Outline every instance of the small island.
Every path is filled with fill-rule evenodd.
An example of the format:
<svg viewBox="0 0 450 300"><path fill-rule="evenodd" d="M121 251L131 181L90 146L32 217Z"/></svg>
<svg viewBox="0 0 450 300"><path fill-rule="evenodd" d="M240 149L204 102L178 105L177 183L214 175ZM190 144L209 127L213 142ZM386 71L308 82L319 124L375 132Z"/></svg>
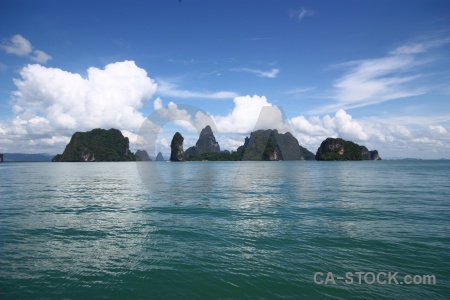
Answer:
<svg viewBox="0 0 450 300"><path fill-rule="evenodd" d="M361 146L353 142L344 140L340 138L328 138L323 141L318 149L316 154L315 159L321 161L348 161L371 160L381 160L377 150L369 151L365 146Z"/></svg>
<svg viewBox="0 0 450 300"><path fill-rule="evenodd" d="M123 136L120 130L116 129L111 129L107 130L98 128L88 132L78 132L74 133L69 143L62 154L57 155L51 160L54 162L99 162L112 161L116 162L121 161L135 161L139 159L129 150L129 139Z"/></svg>

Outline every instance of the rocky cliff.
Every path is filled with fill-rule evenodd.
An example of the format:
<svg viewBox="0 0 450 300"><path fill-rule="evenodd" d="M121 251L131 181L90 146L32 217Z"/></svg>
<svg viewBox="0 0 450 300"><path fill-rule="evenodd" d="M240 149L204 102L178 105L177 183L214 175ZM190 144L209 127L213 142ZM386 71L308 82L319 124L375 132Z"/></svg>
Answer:
<svg viewBox="0 0 450 300"><path fill-rule="evenodd" d="M75 162L126 161L133 161L137 159L134 154L129 151L129 141L127 137L124 137L120 131L116 129L111 129L107 130L103 129L95 129L88 132L78 132L74 133L69 143L66 147L63 153L55 156L51 161L58 162Z"/></svg>
<svg viewBox="0 0 450 300"><path fill-rule="evenodd" d="M135 154L137 160L142 161L151 161L151 159L148 154L146 150L137 150Z"/></svg>
<svg viewBox="0 0 450 300"><path fill-rule="evenodd" d="M276 130L268 130L259 130L251 133L250 138L246 137L244 145L238 148L237 153L242 154L242 160L268 160L266 161L275 160L313 160L315 155L305 148L299 145L298 140L290 133L281 134Z"/></svg>
<svg viewBox="0 0 450 300"><path fill-rule="evenodd" d="M381 158L379 155L378 151L376 150L369 151L365 146L360 146L362 154L362 160L381 160Z"/></svg>
<svg viewBox="0 0 450 300"><path fill-rule="evenodd" d="M185 152L185 157L199 157L203 155L201 154L208 153L216 153L220 152L220 146L216 140L211 128L208 124L201 132L195 146L188 148Z"/></svg>
<svg viewBox="0 0 450 300"><path fill-rule="evenodd" d="M184 139L182 135L178 132L176 132L172 140L171 145L171 150L170 161L177 162L184 161L184 156L183 145Z"/></svg>
<svg viewBox="0 0 450 300"><path fill-rule="evenodd" d="M156 157L155 161L164 161L164 158L161 152L158 152L157 156Z"/></svg>
<svg viewBox="0 0 450 300"><path fill-rule="evenodd" d="M361 146L353 142L344 140L340 138L328 138L323 141L317 151L316 156L315 155L316 160L341 160L380 160L380 158L377 150L369 151L365 146Z"/></svg>

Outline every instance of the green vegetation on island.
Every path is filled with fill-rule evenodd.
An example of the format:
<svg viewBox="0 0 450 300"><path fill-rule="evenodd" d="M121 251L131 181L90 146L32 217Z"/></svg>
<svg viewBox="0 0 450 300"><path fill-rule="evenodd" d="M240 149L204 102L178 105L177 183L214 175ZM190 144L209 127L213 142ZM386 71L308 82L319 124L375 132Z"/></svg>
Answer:
<svg viewBox="0 0 450 300"><path fill-rule="evenodd" d="M369 160L381 160L378 154L378 150L369 151L365 146L361 146L353 142L344 140L340 138L328 138L323 141L317 151L315 158L321 161L342 161Z"/></svg>
<svg viewBox="0 0 450 300"><path fill-rule="evenodd" d="M129 149L129 139L122 135L121 131L114 129L104 130L106 129L93 129L92 131L86 132L78 132L74 133L69 143L62 154L57 155L51 160L54 162L87 162L118 161L135 161L136 157Z"/></svg>
<svg viewBox="0 0 450 300"><path fill-rule="evenodd" d="M315 155L299 144L297 139L289 132L282 134L275 129L271 129L267 130L259 130L251 133L250 138L246 138L243 146L240 146L236 151L243 154L242 160L262 160L266 161L281 160L313 160Z"/></svg>

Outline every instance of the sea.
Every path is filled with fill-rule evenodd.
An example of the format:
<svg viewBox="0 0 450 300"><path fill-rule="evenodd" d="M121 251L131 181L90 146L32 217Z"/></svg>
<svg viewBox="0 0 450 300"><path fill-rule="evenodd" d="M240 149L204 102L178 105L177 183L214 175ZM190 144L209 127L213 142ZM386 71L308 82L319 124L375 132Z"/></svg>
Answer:
<svg viewBox="0 0 450 300"><path fill-rule="evenodd" d="M450 299L450 160L386 161L320 162L316 161L242 162L197 162L5 163L0 163L0 299Z"/></svg>

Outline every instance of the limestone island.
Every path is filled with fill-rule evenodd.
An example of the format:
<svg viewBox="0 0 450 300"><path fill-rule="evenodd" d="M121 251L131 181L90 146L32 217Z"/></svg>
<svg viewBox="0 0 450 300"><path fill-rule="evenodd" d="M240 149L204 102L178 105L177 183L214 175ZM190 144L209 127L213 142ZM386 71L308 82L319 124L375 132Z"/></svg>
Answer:
<svg viewBox="0 0 450 300"><path fill-rule="evenodd" d="M382 160L377 150L369 151L365 146L361 146L353 142L344 140L340 138L328 138L323 141L318 149L316 154L315 159L321 161L342 161L369 160Z"/></svg>
<svg viewBox="0 0 450 300"><path fill-rule="evenodd" d="M123 136L120 130L116 129L105 130L96 128L88 132L78 132L74 133L64 152L53 157L52 162L107 162L130 161L137 161L150 159L147 152L145 150L139 151L135 154L132 153L129 148L129 139Z"/></svg>

